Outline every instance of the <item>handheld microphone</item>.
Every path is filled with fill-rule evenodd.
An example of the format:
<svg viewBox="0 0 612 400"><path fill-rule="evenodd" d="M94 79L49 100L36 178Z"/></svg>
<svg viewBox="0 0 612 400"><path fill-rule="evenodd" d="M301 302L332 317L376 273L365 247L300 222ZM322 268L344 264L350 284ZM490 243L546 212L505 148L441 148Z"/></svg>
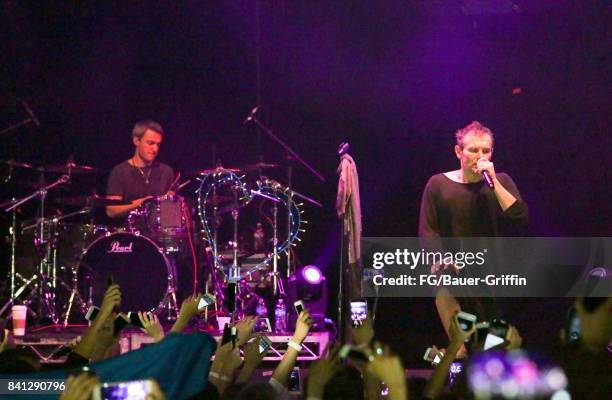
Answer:
<svg viewBox="0 0 612 400"><path fill-rule="evenodd" d="M486 170L481 172L487 184L490 189L494 189L494 183L489 173Z"/></svg>

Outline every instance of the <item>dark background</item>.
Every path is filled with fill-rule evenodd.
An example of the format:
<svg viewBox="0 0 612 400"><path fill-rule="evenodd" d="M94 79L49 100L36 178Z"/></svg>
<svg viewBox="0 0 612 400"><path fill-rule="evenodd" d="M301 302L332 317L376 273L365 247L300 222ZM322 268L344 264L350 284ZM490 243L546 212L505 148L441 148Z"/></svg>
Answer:
<svg viewBox="0 0 612 400"><path fill-rule="evenodd" d="M320 264L335 285L339 229L334 214L338 143L349 140L360 178L365 236L416 236L420 194L430 174L458 168L452 149L454 131L476 119L490 127L495 135L495 169L511 173L531 211L530 236L607 236L611 235L610 206L610 49L610 6L598 1L515 1L517 9L509 9L506 1L491 1L489 7L479 7L475 1L295 2L261 2L246 0L230 2L101 2L49 4L4 1L2 9L0 128L27 117L17 100L26 99L41 121L41 128L30 126L1 136L0 159L14 158L37 166L63 162L72 154L77 161L107 170L133 154L129 131L136 120L150 118L161 122L166 132L159 159L184 172L212 166L218 158L228 167L256 162L260 155L268 162L284 162L284 150L252 126L241 124L253 105L261 105L261 119L327 178L324 184L299 165L294 166L293 188L325 203L324 209L305 207L310 226L298 250L302 262ZM379 318L382 336L414 363L429 344L446 342L431 300L381 300ZM541 343L559 328L567 300L536 300L513 314L530 342ZM28 192L13 185L2 185L0 200ZM103 192L105 176L80 185ZM16 179L34 179L17 170ZM6 233L8 219L1 220Z"/></svg>

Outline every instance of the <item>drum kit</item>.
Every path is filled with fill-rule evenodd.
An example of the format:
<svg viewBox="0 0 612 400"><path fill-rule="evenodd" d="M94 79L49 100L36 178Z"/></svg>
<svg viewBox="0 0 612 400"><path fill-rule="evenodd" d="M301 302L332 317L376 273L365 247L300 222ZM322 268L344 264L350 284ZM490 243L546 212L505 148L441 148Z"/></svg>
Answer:
<svg viewBox="0 0 612 400"><path fill-rule="evenodd" d="M280 168L279 164L259 163L238 168L226 168L222 166L192 172L191 186L180 185L166 195L155 197L129 213L125 226L117 227L107 220L103 210L110 205L122 205L121 201L107 199L96 194L83 194L79 179L90 176L99 176L103 171L91 166L76 164L71 157L66 164L35 168L30 164L10 160L1 162L9 171L4 180L4 185L31 185L32 192L22 198L13 198L0 204L0 211L10 219L9 237L10 249L10 300L0 306L0 315L10 312L12 303L27 304L32 317L65 326L76 321L82 321L90 305L99 305L110 280L120 285L122 293L121 311L152 311L173 321L178 313L177 297L180 279L188 279L189 294L200 291L214 295L218 301L206 317L226 312L230 307L225 304L229 285L236 287L235 305L229 312L246 313L247 304L256 304L262 295L255 292L263 288L275 296L284 295L282 281L292 273L292 250L304 230L303 201L321 207L317 201L261 174L263 170ZM29 172L37 171L44 177L60 175L49 185L44 180L14 179L12 175L17 170ZM259 171L257 178L249 182L244 178L254 171ZM177 194L182 187L187 187L184 194Z"/></svg>

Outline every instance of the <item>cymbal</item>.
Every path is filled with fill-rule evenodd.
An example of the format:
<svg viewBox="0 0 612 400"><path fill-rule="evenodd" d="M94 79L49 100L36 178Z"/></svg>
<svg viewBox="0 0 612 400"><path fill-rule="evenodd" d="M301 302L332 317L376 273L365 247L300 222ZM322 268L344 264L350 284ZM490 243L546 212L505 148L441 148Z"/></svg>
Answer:
<svg viewBox="0 0 612 400"><path fill-rule="evenodd" d="M61 165L60 164L44 166L42 169L44 171L52 172L64 174L80 174L97 173L101 169L90 166L84 165L78 165L73 162L68 162L68 163Z"/></svg>
<svg viewBox="0 0 612 400"><path fill-rule="evenodd" d="M282 167L278 164L273 163L257 162L259 163L242 166L244 167L241 168L246 171L253 171L261 169L267 169L278 168Z"/></svg>
<svg viewBox="0 0 612 400"><path fill-rule="evenodd" d="M33 167L32 165L28 163L24 163L13 160L15 159L10 159L8 160L1 160L0 163L6 164L7 166L15 168L15 167L19 168L32 169Z"/></svg>
<svg viewBox="0 0 612 400"><path fill-rule="evenodd" d="M226 167L220 165L216 167L200 170L195 171L194 175L208 175L218 173L225 171L235 173L240 173L242 170L238 168Z"/></svg>
<svg viewBox="0 0 612 400"><path fill-rule="evenodd" d="M76 206L80 207L84 206L97 207L103 207L117 205L124 205L129 204L122 200L110 199L94 194L95 195L85 195L71 196L57 197L53 199L54 203L69 206Z"/></svg>

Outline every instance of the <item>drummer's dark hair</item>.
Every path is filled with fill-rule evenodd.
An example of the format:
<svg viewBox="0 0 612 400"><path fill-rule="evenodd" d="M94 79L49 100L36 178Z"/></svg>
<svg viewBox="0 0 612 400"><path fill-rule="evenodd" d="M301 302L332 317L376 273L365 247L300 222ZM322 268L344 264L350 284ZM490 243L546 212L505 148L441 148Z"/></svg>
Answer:
<svg viewBox="0 0 612 400"><path fill-rule="evenodd" d="M136 122L132 130L132 137L142 138L147 130L152 130L162 135L164 134L163 128L158 122L151 120L145 120Z"/></svg>

